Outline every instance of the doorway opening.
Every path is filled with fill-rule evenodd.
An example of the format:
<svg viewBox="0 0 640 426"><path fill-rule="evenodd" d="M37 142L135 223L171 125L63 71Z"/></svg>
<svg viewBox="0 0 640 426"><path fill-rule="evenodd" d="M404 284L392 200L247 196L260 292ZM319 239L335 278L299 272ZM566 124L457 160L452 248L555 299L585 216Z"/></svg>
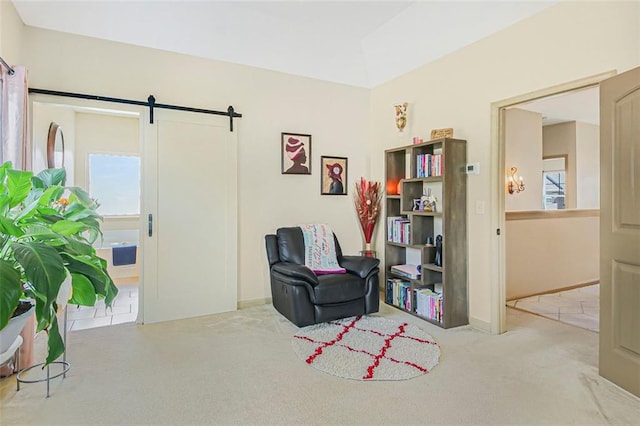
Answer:
<svg viewBox="0 0 640 426"><path fill-rule="evenodd" d="M56 123L64 134L65 142L62 155L67 173L67 186L79 186L86 190L100 205L97 211L103 218L101 228L103 235L93 244L97 254L108 263L108 271L119 291L111 308L107 309L103 301L98 301L94 307L68 305L67 329L73 331L132 322L138 320L141 259L139 255L140 244L141 172L141 133L140 114L133 111L99 108L71 103L52 103L36 98L31 105L33 152L33 168L35 173L46 168L47 130L51 123Z"/></svg>
<svg viewBox="0 0 640 426"><path fill-rule="evenodd" d="M506 298L508 307L597 332L599 319L599 87L592 86L507 107L504 113L506 167L519 169L519 191L509 191L505 202L506 216L505 240L506 248ZM523 183L526 176L526 188Z"/></svg>
<svg viewBox="0 0 640 426"><path fill-rule="evenodd" d="M491 212L497 235L492 244L492 251L498 254L493 263L494 290L492 294L492 332L497 334L507 331L506 317L507 303L523 299L530 297L537 298L562 290L597 284L599 277L598 264L599 190L594 190L596 175L577 184L577 177L587 169L593 170L593 163L586 167L588 153L599 152L599 131L596 123L578 124L590 119L569 115L565 102L572 101L586 106L584 99L590 99L591 115L598 116L599 106L597 95L600 82L616 73L609 72L505 100L492 104L492 140L494 168L492 178L495 185L492 189L493 203L499 207ZM583 127L588 127L591 135L596 134L596 139L587 144L589 149L576 144L576 134L581 135L585 132ZM509 180L513 167L518 170L518 181L524 187L521 192L511 191ZM570 149L551 142L547 148L543 147L543 133L552 141L555 133L564 134L561 138ZM564 182L560 181L560 162L551 158L563 158ZM586 264L591 265L596 271L579 271ZM544 181L555 178L555 190ZM568 246L577 246L582 252L571 251ZM562 304L551 309L559 315ZM589 314L593 316L592 306L587 303ZM588 232L579 232L590 226L595 226ZM522 123L525 130L518 130ZM579 167L576 159L582 159ZM565 142L573 139L572 145Z"/></svg>

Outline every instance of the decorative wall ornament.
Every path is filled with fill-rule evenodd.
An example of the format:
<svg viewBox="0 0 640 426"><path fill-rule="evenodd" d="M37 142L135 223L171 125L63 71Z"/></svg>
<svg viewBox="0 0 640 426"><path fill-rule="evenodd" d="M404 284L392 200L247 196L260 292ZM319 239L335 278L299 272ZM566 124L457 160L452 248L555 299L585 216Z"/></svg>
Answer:
<svg viewBox="0 0 640 426"><path fill-rule="evenodd" d="M325 156L321 156L321 195L347 195L347 165L348 159L344 157Z"/></svg>
<svg viewBox="0 0 640 426"><path fill-rule="evenodd" d="M284 132L281 135L281 174L302 174L311 175L311 135L305 134L288 133Z"/></svg>
<svg viewBox="0 0 640 426"><path fill-rule="evenodd" d="M508 178L508 183L507 187L509 194L516 194L521 192L525 190L525 185L522 176L517 174L518 170L516 167L510 167L510 175Z"/></svg>
<svg viewBox="0 0 640 426"><path fill-rule="evenodd" d="M396 126L400 132L404 132L403 131L407 124L407 113L408 103L404 102L403 104L396 105L394 106L395 110L395 114Z"/></svg>

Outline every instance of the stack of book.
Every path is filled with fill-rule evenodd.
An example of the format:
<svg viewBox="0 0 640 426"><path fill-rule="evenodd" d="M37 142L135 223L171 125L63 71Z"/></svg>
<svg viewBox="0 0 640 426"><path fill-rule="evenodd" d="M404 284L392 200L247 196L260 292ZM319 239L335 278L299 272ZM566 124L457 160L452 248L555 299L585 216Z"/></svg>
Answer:
<svg viewBox="0 0 640 426"><path fill-rule="evenodd" d="M410 240L411 226L409 219L405 217L401 216L392 216L387 218L387 241L392 242L404 244L410 244Z"/></svg>
<svg viewBox="0 0 640 426"><path fill-rule="evenodd" d="M416 177L420 178L424 177L441 176L442 174L442 154L418 154L416 161Z"/></svg>
<svg viewBox="0 0 640 426"><path fill-rule="evenodd" d="M421 265L401 264L399 265L394 265L390 268L393 273L400 275L407 278L414 279L419 279L421 275Z"/></svg>
<svg viewBox="0 0 640 426"><path fill-rule="evenodd" d="M396 278L389 278L386 282L385 302L397 306L409 311L412 311L413 301L411 285L409 282Z"/></svg>
<svg viewBox="0 0 640 426"><path fill-rule="evenodd" d="M442 322L443 318L442 284L436 284L434 290L428 289L418 289L415 291L416 295L416 314L422 317L430 319L438 322Z"/></svg>

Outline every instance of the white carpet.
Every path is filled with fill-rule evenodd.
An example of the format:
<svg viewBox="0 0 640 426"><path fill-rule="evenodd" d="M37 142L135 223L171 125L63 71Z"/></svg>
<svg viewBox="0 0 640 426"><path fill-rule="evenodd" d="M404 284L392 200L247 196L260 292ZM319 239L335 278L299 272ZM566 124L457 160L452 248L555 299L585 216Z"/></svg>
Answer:
<svg viewBox="0 0 640 426"><path fill-rule="evenodd" d="M513 424L536 425L638 424L640 417L640 401L598 375L598 337L596 333L508 308L508 332L497 337L466 326L445 330L382 303L376 316L416 325L436 338L442 352L439 364L428 374L406 381L370 381L348 380L316 371L298 358L291 348L291 337L300 330L269 305L255 306L237 311L184 320L144 325L125 324L71 332L68 337L70 370L65 379L57 378L51 383L51 398L45 398L45 383L25 385L16 393L14 377L0 380L0 425L303 425L442 425L492 425ZM37 349L47 349L40 337L36 342Z"/></svg>
<svg viewBox="0 0 640 426"><path fill-rule="evenodd" d="M373 316L358 316L301 328L293 337L292 342L295 353L309 365L321 371L343 378L359 380L405 380L425 374L438 364L440 350L433 337L419 328L410 324Z"/></svg>

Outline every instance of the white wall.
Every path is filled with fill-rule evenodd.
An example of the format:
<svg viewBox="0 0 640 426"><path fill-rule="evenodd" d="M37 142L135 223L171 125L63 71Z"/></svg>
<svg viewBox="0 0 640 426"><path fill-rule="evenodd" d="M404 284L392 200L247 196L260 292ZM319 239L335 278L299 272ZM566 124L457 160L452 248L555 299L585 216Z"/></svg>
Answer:
<svg viewBox="0 0 640 426"><path fill-rule="evenodd" d="M470 175L468 180L469 288L470 317L475 324L488 325L492 318L491 296L494 285L492 268L496 254L491 252L491 243L496 234L489 209L497 207L497 201L491 202L491 103L615 69L620 72L640 65L639 6L638 2L561 2L528 19L376 88L372 92L372 169L375 177L383 179L383 149L399 146L394 125L393 103L403 99L413 105L413 135L428 138L429 131L434 128L453 127L455 136L467 140L468 162L480 162L481 175ZM475 212L478 200L488 206L484 214Z"/></svg>
<svg viewBox="0 0 640 426"><path fill-rule="evenodd" d="M505 211L530 210L539 210L541 206L542 183L541 179L543 142L542 129L542 115L534 112L513 108L505 111L505 171L508 183L511 167L517 167L517 176L522 176L526 191L507 195L505 201Z"/></svg>
<svg viewBox="0 0 640 426"><path fill-rule="evenodd" d="M264 241L264 235L282 226L319 222L328 223L336 232L346 253L355 253L363 247L351 196L355 179L368 175L369 160L367 154L370 97L368 90L248 67L56 32L26 27L23 46L25 64L29 69L31 87L143 100L153 93L157 102L211 109L224 110L231 104L244 118L235 121L239 137L239 301L261 300L271 297ZM308 133L312 135L312 175L282 175L280 171L280 132ZM320 196L320 155L348 157L348 196Z"/></svg>

